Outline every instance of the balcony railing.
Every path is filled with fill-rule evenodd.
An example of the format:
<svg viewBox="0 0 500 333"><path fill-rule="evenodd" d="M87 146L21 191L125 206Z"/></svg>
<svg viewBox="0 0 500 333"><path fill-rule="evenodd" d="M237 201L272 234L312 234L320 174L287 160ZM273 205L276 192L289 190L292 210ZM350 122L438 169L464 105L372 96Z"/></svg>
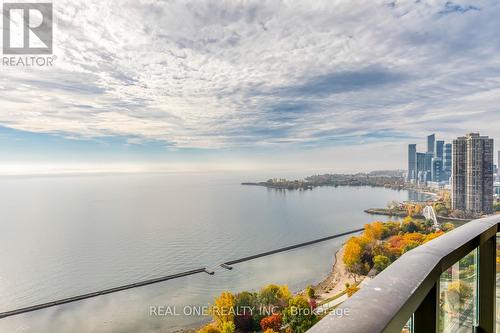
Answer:
<svg viewBox="0 0 500 333"><path fill-rule="evenodd" d="M404 327L408 327L408 331L418 333L445 332L495 332L496 272L496 238L500 216L493 216L472 221L446 234L404 254L387 268L366 284L354 295L310 329L308 333L333 332L368 333L385 332L401 332ZM449 300L449 290L453 284L452 273L458 280L457 294L463 292L460 279L472 282L467 299L463 300L457 296L457 302L461 304L458 308L458 315L450 310L443 310ZM464 257L472 263L467 271L460 268L464 266ZM462 325L466 320L468 325Z"/></svg>

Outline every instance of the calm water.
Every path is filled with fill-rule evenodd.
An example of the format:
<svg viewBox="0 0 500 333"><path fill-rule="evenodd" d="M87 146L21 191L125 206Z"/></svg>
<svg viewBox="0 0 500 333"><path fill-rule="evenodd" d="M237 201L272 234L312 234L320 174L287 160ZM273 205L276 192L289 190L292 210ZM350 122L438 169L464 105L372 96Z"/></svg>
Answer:
<svg viewBox="0 0 500 333"><path fill-rule="evenodd" d="M214 276L202 274L0 320L0 332L168 332L186 327L195 327L207 319L202 317L184 316L149 317L149 307L156 305L175 306L180 313L186 305L205 305L222 291L256 290L268 283L287 283L292 290L298 290L310 283L318 282L328 274L333 263L333 255L345 239L338 239L308 247L236 265L232 272L217 267L225 261L357 228L375 219L362 212L364 208L385 206L391 200L406 200L411 193L380 188L323 187L308 191L277 191L264 188L238 185L241 181L265 179L266 175L215 174L172 174L112 175L61 177L0 178L0 312L111 287L206 266L216 271Z"/></svg>

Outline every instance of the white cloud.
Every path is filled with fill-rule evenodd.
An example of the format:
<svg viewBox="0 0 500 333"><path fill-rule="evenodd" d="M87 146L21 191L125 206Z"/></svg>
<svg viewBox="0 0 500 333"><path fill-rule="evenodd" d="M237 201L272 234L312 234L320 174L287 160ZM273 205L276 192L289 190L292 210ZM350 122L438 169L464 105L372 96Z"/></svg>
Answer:
<svg viewBox="0 0 500 333"><path fill-rule="evenodd" d="M450 137L473 129L499 138L500 102L500 40L498 36L500 7L496 1L454 2L432 0L424 1L225 1L80 1L58 0L56 4L55 52L58 57L55 68L39 69L1 68L0 124L16 129L81 137L118 136L132 137L136 140L159 140L171 146L205 148L267 146L290 144L322 145L338 141L349 143L383 139L396 141L401 135L416 136L442 128Z"/></svg>

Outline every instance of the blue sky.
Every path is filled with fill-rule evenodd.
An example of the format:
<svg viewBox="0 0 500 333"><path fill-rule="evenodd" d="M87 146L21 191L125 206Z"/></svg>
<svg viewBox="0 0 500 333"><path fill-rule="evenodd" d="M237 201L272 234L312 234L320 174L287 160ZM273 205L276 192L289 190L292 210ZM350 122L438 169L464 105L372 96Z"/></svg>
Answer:
<svg viewBox="0 0 500 333"><path fill-rule="evenodd" d="M307 171L352 171L404 168L406 145L414 142L423 144L425 135L436 132L439 138L448 140L472 131L500 139L500 4L496 1L303 1L153 1L79 1L59 0L54 3L56 64L51 68L0 68L0 148L2 165L74 165L86 168L114 165L138 165L156 168L223 168L293 169Z"/></svg>

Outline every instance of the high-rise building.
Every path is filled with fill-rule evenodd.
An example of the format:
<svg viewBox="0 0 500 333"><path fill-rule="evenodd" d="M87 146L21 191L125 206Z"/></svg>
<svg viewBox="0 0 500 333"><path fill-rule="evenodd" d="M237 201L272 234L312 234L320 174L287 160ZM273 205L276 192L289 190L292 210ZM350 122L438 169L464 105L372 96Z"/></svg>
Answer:
<svg viewBox="0 0 500 333"><path fill-rule="evenodd" d="M434 157L433 159L432 157L432 164L431 177L433 182L440 182L442 181L444 177L442 177L443 169L443 163L442 159L438 157Z"/></svg>
<svg viewBox="0 0 500 333"><path fill-rule="evenodd" d="M438 140L437 142L436 140L435 151L435 157L443 159L444 155L444 146L445 142L440 140Z"/></svg>
<svg viewBox="0 0 500 333"><path fill-rule="evenodd" d="M442 181L444 181L449 182L451 177L452 169L452 144L448 143L447 142L444 146L443 166Z"/></svg>
<svg viewBox="0 0 500 333"><path fill-rule="evenodd" d="M416 153L417 167L416 173L417 177L417 182L420 183L424 183L432 180L431 172L432 166L432 154L428 153Z"/></svg>
<svg viewBox="0 0 500 333"><path fill-rule="evenodd" d="M451 175L452 161L452 144L448 143L444 145L443 169L449 172L450 176Z"/></svg>
<svg viewBox="0 0 500 333"><path fill-rule="evenodd" d="M457 209L472 212L477 214L482 213L491 213L493 200L493 140L485 136L481 136L477 133L471 133L464 137L460 137L453 141L452 185L452 209Z"/></svg>
<svg viewBox="0 0 500 333"><path fill-rule="evenodd" d="M417 181L420 183L425 182L427 177L426 160L426 153L420 153L416 152L417 168L416 173L417 177Z"/></svg>
<svg viewBox="0 0 500 333"><path fill-rule="evenodd" d="M433 153L428 152L428 153L425 154L425 169L428 173L429 179L428 179L430 182L431 178L432 169L433 163L432 165L432 160L434 157Z"/></svg>
<svg viewBox="0 0 500 333"><path fill-rule="evenodd" d="M417 167L416 154L416 144L409 144L408 149L408 173L407 180L409 181L416 180L417 176L416 167Z"/></svg>
<svg viewBox="0 0 500 333"><path fill-rule="evenodd" d="M435 148L435 134L434 134L427 136L427 153L431 153L434 154Z"/></svg>
<svg viewBox="0 0 500 333"><path fill-rule="evenodd" d="M497 169L497 180L495 181L500 182L500 151L498 151Z"/></svg>

